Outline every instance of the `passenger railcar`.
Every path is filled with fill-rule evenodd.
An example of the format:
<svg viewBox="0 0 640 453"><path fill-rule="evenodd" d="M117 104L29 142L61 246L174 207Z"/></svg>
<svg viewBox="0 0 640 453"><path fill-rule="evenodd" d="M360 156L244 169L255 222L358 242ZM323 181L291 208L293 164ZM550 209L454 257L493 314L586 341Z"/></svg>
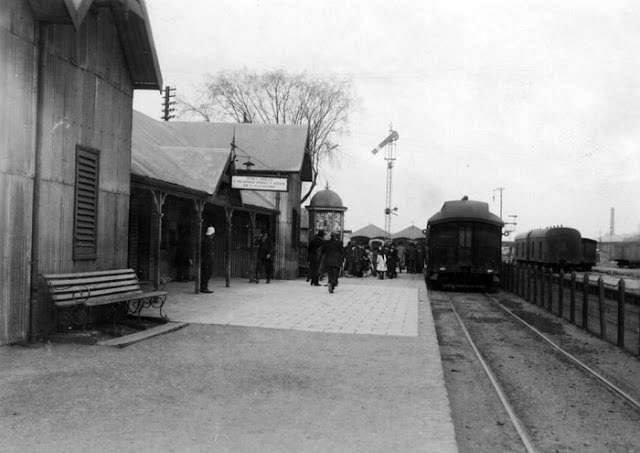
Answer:
<svg viewBox="0 0 640 453"><path fill-rule="evenodd" d="M580 270L585 271L591 271L592 267L596 265L597 261L597 241L592 239L583 238L581 239L582 251L582 262Z"/></svg>
<svg viewBox="0 0 640 453"><path fill-rule="evenodd" d="M515 239L515 258L517 262L565 270L580 269L582 265L582 239L579 231L575 229L561 226L555 226L543 229L536 229L517 235Z"/></svg>
<svg viewBox="0 0 640 453"><path fill-rule="evenodd" d="M426 233L427 239L427 260L425 272L427 287L436 289L450 287L496 289L500 281L501 245L503 223L500 218L489 211L488 203L470 200L465 196L462 200L446 201L440 210L428 220Z"/></svg>

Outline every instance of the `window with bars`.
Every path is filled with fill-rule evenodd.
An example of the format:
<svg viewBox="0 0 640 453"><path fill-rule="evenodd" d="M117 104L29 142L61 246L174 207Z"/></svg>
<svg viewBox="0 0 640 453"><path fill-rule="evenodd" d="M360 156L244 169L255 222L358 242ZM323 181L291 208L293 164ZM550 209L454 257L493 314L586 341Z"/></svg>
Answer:
<svg viewBox="0 0 640 453"><path fill-rule="evenodd" d="M97 228L98 206L99 168L99 151L78 145L76 149L75 194L75 202L73 236L73 260L86 260L97 259Z"/></svg>

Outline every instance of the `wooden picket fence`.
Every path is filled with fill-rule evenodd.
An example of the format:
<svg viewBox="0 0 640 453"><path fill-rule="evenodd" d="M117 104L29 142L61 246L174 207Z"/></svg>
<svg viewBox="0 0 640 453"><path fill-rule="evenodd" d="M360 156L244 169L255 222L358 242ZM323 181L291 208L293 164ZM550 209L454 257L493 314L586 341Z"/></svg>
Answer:
<svg viewBox="0 0 640 453"><path fill-rule="evenodd" d="M625 280L621 278L615 286L605 284L601 276L594 283L587 272L579 279L575 272L567 273L561 272L555 273L548 269L533 266L510 263L502 263L502 289L515 294L529 302L544 308L548 311L630 352L640 355L640 293L626 290Z"/></svg>

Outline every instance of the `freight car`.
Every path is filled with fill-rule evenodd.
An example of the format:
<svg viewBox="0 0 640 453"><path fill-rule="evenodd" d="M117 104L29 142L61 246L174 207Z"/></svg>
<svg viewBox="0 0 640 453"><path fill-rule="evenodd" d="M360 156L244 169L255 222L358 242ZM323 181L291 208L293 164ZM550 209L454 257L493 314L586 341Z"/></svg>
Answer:
<svg viewBox="0 0 640 453"><path fill-rule="evenodd" d="M489 211L488 203L470 200L466 196L461 200L446 201L440 211L429 218L426 231L427 241L427 261L425 271L425 280L428 288L436 289L443 288L482 288L491 290L496 289L500 281L501 244L503 223L500 218Z"/></svg>
<svg viewBox="0 0 640 453"><path fill-rule="evenodd" d="M519 263L530 264L551 268L555 270L590 270L595 263L596 257L596 242L590 239L582 238L580 233L577 229L560 226L555 226L542 229L536 229L517 235L515 239L515 261Z"/></svg>
<svg viewBox="0 0 640 453"><path fill-rule="evenodd" d="M640 267L640 235L627 237L619 241L613 241L601 242L600 245L601 250L607 255L611 261L615 261L619 267Z"/></svg>

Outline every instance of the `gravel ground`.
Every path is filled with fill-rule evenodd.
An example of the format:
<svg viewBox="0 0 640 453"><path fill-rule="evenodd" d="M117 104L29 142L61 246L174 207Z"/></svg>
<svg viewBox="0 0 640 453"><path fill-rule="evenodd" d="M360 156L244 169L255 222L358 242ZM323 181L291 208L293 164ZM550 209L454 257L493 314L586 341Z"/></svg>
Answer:
<svg viewBox="0 0 640 453"><path fill-rule="evenodd" d="M121 349L73 345L47 345L30 348L16 346L0 348L0 442L3 451L211 451L232 452L255 451L442 451L433 447L433 424L429 425L430 403L424 396L430 383L423 378L429 365L423 338L331 334L228 326L191 325L183 329Z"/></svg>
<svg viewBox="0 0 640 453"><path fill-rule="evenodd" d="M605 390L603 386L570 363L518 323L507 318L503 311L491 304L483 295L451 293L457 308L481 352L498 378L516 412L527 428L535 444L541 451L640 452L640 414L614 395ZM564 338L564 342L577 345L579 340L575 340L562 323L543 318L537 322L546 326L545 330L560 338ZM637 360L626 354L625 362ZM542 316L537 313L528 317Z"/></svg>

